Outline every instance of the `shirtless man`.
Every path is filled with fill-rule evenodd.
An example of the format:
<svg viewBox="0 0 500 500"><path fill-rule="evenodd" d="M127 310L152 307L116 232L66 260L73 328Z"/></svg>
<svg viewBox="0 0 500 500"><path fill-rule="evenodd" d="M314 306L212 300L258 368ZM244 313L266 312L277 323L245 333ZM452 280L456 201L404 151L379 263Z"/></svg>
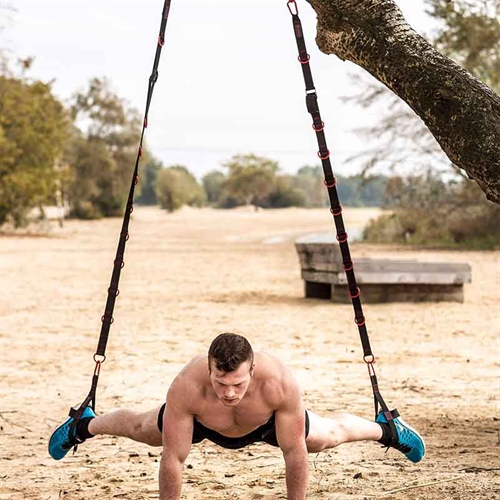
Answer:
<svg viewBox="0 0 500 500"><path fill-rule="evenodd" d="M123 436L153 446L163 446L159 476L160 500L178 500L181 494L183 465L193 444L208 439L221 446L234 449L256 442L264 442L282 449L286 467L287 500L305 500L308 482L308 454L335 447L343 443L366 440L389 446L392 438L391 430L383 414L379 414L375 422L345 413L336 413L330 420L305 409L299 386L291 372L279 359L264 352L254 353L248 341L240 335L226 333L218 336L211 344L208 355L197 356L183 368L174 380L167 394L166 403L148 412L138 413L125 408L97 417L89 406L75 429L70 436L71 417L55 430L49 441L49 453L56 460L61 460L73 446L97 435ZM425 445L420 435L397 417L395 421L398 436L394 447L404 453L413 462L421 461L425 453Z"/></svg>

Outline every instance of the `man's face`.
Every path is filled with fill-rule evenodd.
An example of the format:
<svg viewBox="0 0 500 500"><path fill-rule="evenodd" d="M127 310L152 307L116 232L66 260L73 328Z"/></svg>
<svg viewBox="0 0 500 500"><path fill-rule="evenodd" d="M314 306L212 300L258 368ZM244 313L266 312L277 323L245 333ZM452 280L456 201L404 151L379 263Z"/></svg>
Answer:
<svg viewBox="0 0 500 500"><path fill-rule="evenodd" d="M225 406L231 407L236 405L242 400L248 389L253 373L254 366L251 365L251 361L244 362L235 370L231 372L218 371L214 364L211 360L211 368L210 377L213 388L217 396Z"/></svg>

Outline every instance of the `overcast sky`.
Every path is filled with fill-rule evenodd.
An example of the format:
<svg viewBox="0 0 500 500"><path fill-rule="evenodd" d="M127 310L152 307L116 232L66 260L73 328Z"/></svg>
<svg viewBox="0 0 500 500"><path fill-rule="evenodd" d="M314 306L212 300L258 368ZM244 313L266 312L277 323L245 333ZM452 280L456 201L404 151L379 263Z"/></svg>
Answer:
<svg viewBox="0 0 500 500"><path fill-rule="evenodd" d="M153 153L167 165L182 163L199 177L220 165L234 154L252 152L278 160L283 171L294 173L303 164L318 164L316 142L304 101L304 85L286 0L173 0L146 135L147 142ZM30 76L47 81L54 80L53 90L60 99L67 100L76 90L83 89L90 78L107 76L117 94L143 113L160 24L163 0L120 1L116 0L35 0L10 0L17 10L10 21L3 20L2 46L10 49L16 57L34 56L35 60ZM351 129L377 117L370 116L350 103L344 103L341 97L357 91L348 75L355 71L355 65L320 53L314 43L316 20L314 11L305 1L297 0L310 55L312 69L335 172L339 174L350 174L359 170L359 165L345 163L345 159L361 147L362 141ZM430 31L430 18L424 13L424 0L396 0L411 25L423 35Z"/></svg>

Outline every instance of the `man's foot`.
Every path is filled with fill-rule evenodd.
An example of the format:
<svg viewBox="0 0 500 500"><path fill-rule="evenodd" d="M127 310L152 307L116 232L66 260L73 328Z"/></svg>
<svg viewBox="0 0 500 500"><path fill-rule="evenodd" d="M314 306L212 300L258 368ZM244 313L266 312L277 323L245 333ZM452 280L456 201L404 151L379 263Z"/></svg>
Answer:
<svg viewBox="0 0 500 500"><path fill-rule="evenodd" d="M70 449L76 445L84 442L86 440L76 436L76 428L71 429L71 426L75 419L71 416L53 432L49 442L49 453L54 460L61 460L67 454ZM86 406L81 418L92 418L96 416L92 408Z"/></svg>
<svg viewBox="0 0 500 500"><path fill-rule="evenodd" d="M393 419L397 432L397 439L396 443L390 446L405 454L408 459L413 462L416 463L422 460L425 454L425 444L423 439L417 431L405 423L399 416ZM388 420L382 411L376 418L376 422L380 424L387 424Z"/></svg>

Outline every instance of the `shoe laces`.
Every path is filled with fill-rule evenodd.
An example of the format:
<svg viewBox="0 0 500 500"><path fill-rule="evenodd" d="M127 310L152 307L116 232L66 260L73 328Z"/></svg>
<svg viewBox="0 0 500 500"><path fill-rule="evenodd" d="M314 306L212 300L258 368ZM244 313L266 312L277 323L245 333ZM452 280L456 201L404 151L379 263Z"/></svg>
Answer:
<svg viewBox="0 0 500 500"><path fill-rule="evenodd" d="M397 428L398 439L397 443L394 444L393 447L404 453L410 452L413 448L412 443L414 437L412 432L404 426L399 422L395 420L396 430Z"/></svg>

